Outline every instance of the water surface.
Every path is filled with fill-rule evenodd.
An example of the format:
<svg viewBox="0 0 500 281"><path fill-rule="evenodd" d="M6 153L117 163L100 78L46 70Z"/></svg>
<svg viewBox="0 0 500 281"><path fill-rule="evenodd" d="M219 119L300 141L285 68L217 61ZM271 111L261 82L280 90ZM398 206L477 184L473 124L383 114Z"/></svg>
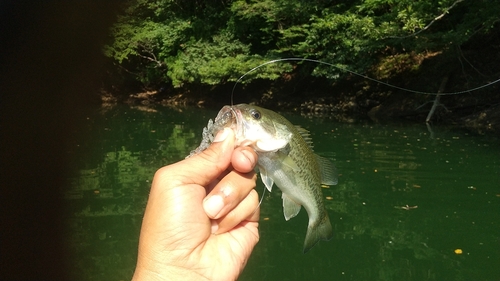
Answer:
<svg viewBox="0 0 500 281"><path fill-rule="evenodd" d="M310 131L314 141L315 152L333 161L339 170L339 184L322 190L334 232L334 238L327 242L322 241L305 254L301 252L308 220L305 210L288 222L284 221L280 190L265 194L261 208L260 241L239 280L500 280L500 141L494 137L473 135L455 129L434 127L432 135L424 124L378 124L370 122L342 123L327 119L309 118L285 113L288 119ZM67 244L73 255L74 277L80 280L130 280L135 266L139 231L152 177L157 168L181 160L200 143L203 126L216 115L216 111L193 109L176 110L167 108L147 111L121 106L112 109L96 111L75 134L81 136L69 152L73 160L68 185L63 191L67 207ZM257 188L260 195L265 188L259 181Z"/></svg>

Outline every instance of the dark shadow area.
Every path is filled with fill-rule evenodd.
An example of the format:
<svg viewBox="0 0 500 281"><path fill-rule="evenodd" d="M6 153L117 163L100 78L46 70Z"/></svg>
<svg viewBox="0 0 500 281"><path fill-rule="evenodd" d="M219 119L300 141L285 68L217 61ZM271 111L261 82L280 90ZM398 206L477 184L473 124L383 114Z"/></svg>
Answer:
<svg viewBox="0 0 500 281"><path fill-rule="evenodd" d="M60 238L62 234L60 189L64 183L67 170L68 158L65 147L72 137L72 133L84 117L89 106L99 101L97 94L104 63L101 47L107 39L108 29L115 20L119 1L3 1L0 5L0 49L1 137L2 141L0 157L2 161L1 178L2 191L1 200L1 237L0 280L71 280L67 267L68 255Z"/></svg>

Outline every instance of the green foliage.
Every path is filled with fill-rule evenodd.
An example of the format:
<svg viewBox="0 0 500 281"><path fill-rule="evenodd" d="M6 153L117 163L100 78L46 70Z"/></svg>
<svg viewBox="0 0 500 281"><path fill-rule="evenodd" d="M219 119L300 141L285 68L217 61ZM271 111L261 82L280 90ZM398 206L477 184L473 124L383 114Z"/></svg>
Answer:
<svg viewBox="0 0 500 281"><path fill-rule="evenodd" d="M174 86L181 86L185 83L200 83L213 85L229 81L236 81L243 74L249 70L248 65L260 65L268 60L258 55L249 55L249 45L246 45L232 38L231 34L224 32L224 33L216 35L209 41L205 40L191 41L186 44L184 50L178 53L170 65L170 70L168 74L172 81ZM279 73L287 69L274 65L248 76L254 78L259 78L276 79ZM242 80L243 83L249 80Z"/></svg>
<svg viewBox="0 0 500 281"><path fill-rule="evenodd" d="M129 2L119 20L111 31L113 40L104 50L106 55L114 60L116 64L134 74L146 87L168 82L177 87L189 84L206 84L211 85L234 81L248 70L271 59L294 56L318 59L355 71L362 72L372 69L384 56L400 54L421 54L427 52L452 53L455 46L463 46L479 33L486 34L499 27L500 1L434 0L430 1L392 0L329 1L325 0L239 0L229 1L134 0ZM264 68L248 76L245 82L256 78L275 79L291 68L282 65ZM313 75L335 78L342 74L342 70L316 66Z"/></svg>

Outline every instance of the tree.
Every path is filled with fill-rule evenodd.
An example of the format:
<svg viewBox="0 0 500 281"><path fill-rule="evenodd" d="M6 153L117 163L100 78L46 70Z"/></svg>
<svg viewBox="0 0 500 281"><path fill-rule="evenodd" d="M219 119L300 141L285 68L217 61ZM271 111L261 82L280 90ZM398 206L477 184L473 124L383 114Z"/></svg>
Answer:
<svg viewBox="0 0 500 281"><path fill-rule="evenodd" d="M136 0L129 1L122 15L112 31L113 42L105 48L106 55L114 60L115 64L134 74L147 87L167 82L176 87L192 84L213 85L235 80L248 70L269 60L281 57L301 57L322 60L355 71L364 73L389 59L406 58L433 52L448 56L457 55L456 50L468 43L479 34L492 34L499 29L500 2L483 0L477 1L453 0L415 1L373 0L356 1L300 0L229 0L215 1ZM249 82L257 78L274 79L291 68L283 63L261 69L246 78L243 82ZM307 74L335 79L344 73L340 69L318 65L308 68ZM414 60L409 63L414 70L421 60Z"/></svg>

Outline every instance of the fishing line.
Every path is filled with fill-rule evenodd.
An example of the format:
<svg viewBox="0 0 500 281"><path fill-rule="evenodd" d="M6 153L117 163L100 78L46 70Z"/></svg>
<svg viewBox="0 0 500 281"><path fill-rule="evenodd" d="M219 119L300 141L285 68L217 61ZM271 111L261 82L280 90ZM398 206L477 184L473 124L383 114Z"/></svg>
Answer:
<svg viewBox="0 0 500 281"><path fill-rule="evenodd" d="M260 68L269 64L286 61L304 61L327 65L358 76L377 83L396 89L408 92L417 94L432 95L456 95L476 91L485 88L494 84L500 82L500 78L494 81L484 85L471 89L462 91L454 92L442 92L444 93L426 92L408 89L387 83L353 71L333 64L313 59L301 58L282 58L268 61L257 66L248 71L239 78L235 83L232 90L231 95L231 105L233 105L233 96L237 85L244 77Z"/></svg>
<svg viewBox="0 0 500 281"><path fill-rule="evenodd" d="M266 188L264 185L264 188L262 196L259 201L259 203L257 207L255 209L252 214L253 215L261 205L262 202L265 194L266 192Z"/></svg>

